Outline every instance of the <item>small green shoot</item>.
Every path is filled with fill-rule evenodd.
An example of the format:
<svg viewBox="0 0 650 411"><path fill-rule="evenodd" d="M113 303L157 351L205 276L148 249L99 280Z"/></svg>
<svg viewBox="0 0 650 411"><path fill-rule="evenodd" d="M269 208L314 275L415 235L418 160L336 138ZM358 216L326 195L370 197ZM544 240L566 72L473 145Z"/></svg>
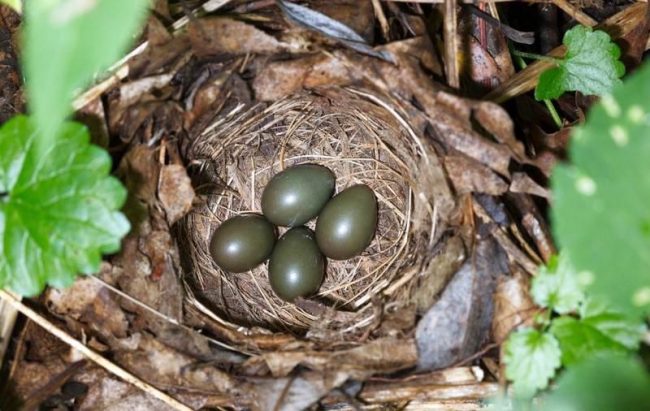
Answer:
<svg viewBox="0 0 650 411"><path fill-rule="evenodd" d="M621 54L620 49L604 31L594 30L586 26L578 25L567 31L564 36L563 43L566 47L567 51L564 57L557 58L522 52L515 52L518 56L542 60L551 60L556 66L543 72L540 76L534 95L537 100L556 99L568 91L578 91L586 95L603 95L608 93L617 85L621 83L620 79L625 73L625 67L619 59Z"/></svg>

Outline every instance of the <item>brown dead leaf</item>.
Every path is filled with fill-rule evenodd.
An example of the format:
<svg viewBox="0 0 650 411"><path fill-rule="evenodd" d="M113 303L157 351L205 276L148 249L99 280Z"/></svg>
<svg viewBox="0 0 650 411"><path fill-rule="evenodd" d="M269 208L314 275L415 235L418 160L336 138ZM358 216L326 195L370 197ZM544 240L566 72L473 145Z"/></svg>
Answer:
<svg viewBox="0 0 650 411"><path fill-rule="evenodd" d="M134 79L155 75L167 73L173 73L179 68L179 64L187 60L191 55L191 45L190 41L186 35L173 36L168 42L162 44L158 44L154 47L149 47L142 53L136 56L129 61L129 78Z"/></svg>
<svg viewBox="0 0 650 411"><path fill-rule="evenodd" d="M125 314L115 301L111 292L98 282L90 278L81 277L70 288L58 289L51 288L46 291L45 298L49 310L60 316L68 316L87 325L104 336L108 334L117 338L122 338L126 337L129 325ZM103 270L110 270L110 266L106 262L103 266Z"/></svg>
<svg viewBox="0 0 650 411"><path fill-rule="evenodd" d="M304 372L295 377L291 377L257 380L253 380L254 385L251 387L256 399L256 409L263 411L301 411L307 409L313 404L333 389L341 385L348 379L348 375L344 372L333 372L330 374L323 374L316 372Z"/></svg>
<svg viewBox="0 0 650 411"><path fill-rule="evenodd" d="M477 102L472 105L472 115L484 129L490 133L498 142L507 146L512 151L515 159L521 163L526 160L525 150L523 144L515 137L514 126L513 122L508 113L499 105L489 102Z"/></svg>
<svg viewBox="0 0 650 411"><path fill-rule="evenodd" d="M493 312L493 294L496 284L496 279L508 271L503 252L493 239L479 240L472 258L468 259L445 288L437 302L430 308L417 325L415 334L418 350L418 370L433 370L443 368L459 362L473 355L488 341Z"/></svg>
<svg viewBox="0 0 650 411"><path fill-rule="evenodd" d="M535 306L529 293L529 283L527 275L517 270L516 269L511 277L501 277L498 281L494 297L494 315L491 327L494 340L499 343L505 341L509 333L518 327L532 324L532 320L536 312Z"/></svg>
<svg viewBox="0 0 650 411"><path fill-rule="evenodd" d="M524 193L533 195L547 199L551 198L550 197L550 193L548 189L541 186L525 173L518 172L514 173L513 172L512 181L509 188L511 192L518 193Z"/></svg>
<svg viewBox="0 0 650 411"><path fill-rule="evenodd" d="M196 359L180 352L165 345L149 334L143 334L137 350L117 352L114 356L116 361L139 377L156 385L177 386L211 392L227 393L235 389L236 385L229 375L213 366L199 365Z"/></svg>
<svg viewBox="0 0 650 411"><path fill-rule="evenodd" d="M494 58L485 48L483 48L478 40L472 36L469 36L467 46L468 52L461 54L462 62L461 66L463 71L464 76L468 77L470 81L467 87L468 91L474 96L479 95L481 91L486 92L497 86L501 81L499 74L499 69Z"/></svg>
<svg viewBox="0 0 650 411"><path fill-rule="evenodd" d="M430 308L439 294L447 284L451 278L458 270L465 260L466 256L465 246L460 235L457 235L440 241L440 250L434 251L434 255L421 273L418 285L413 295L412 300L416 303L419 313L423 313Z"/></svg>
<svg viewBox="0 0 650 411"><path fill-rule="evenodd" d="M463 155L449 155L444 158L444 164L449 177L453 184L457 194L463 194L472 192L489 194L498 196L506 192L508 188L508 184L499 176L487 167L468 157Z"/></svg>
<svg viewBox="0 0 650 411"><path fill-rule="evenodd" d="M331 352L321 351L312 351L304 349L297 351L281 351L265 353L260 356L267 365L274 376L279 377L285 376L292 372L296 366L300 365L310 369L324 372L333 369L341 370L356 378L360 378L377 373L388 373L413 366L417 360L417 354L414 341L410 339L401 340L387 337L375 340L365 345L345 350ZM260 360L253 358L252 364Z"/></svg>
<svg viewBox="0 0 650 411"><path fill-rule="evenodd" d="M326 1L313 3L313 9L318 11L346 25L360 35L370 44L374 42L375 26L375 16L373 10L372 4L370 0L330 0Z"/></svg>
<svg viewBox="0 0 650 411"><path fill-rule="evenodd" d="M450 146L456 150L486 165L503 176L509 177L509 166L511 158L511 151L507 146L490 141L472 129L470 116L471 112L471 103L459 97L444 92L440 92L435 95L435 100L425 107L432 126L435 130L437 139ZM443 106L449 107L446 111Z"/></svg>
<svg viewBox="0 0 650 411"><path fill-rule="evenodd" d="M157 184L160 166L156 160L154 150L145 145L137 145L130 150L123 158L116 173L125 184L128 191L128 196L127 201L124 207L124 211L131 222L134 230L138 230L139 223L146 220L150 208L154 206L156 201Z"/></svg>
<svg viewBox="0 0 650 411"><path fill-rule="evenodd" d="M165 26L158 18L153 15L150 15L147 22L146 29L145 27L147 41L149 47L153 47L167 43L173 38ZM167 7L163 5L160 5L163 13L167 13L170 11L163 9ZM160 1L157 3L161 3Z"/></svg>
<svg viewBox="0 0 650 411"><path fill-rule="evenodd" d="M199 56L226 54L231 54L235 55L251 53L266 54L278 53L287 49L288 45L284 44L252 25L233 19L222 17L207 18L197 19L190 23L188 30L188 35L191 46L195 53Z"/></svg>
<svg viewBox="0 0 650 411"><path fill-rule="evenodd" d="M299 91L303 88L313 88L324 85L344 85L351 82L351 73L343 62L339 59L323 55L315 55L293 60L269 63L255 78L253 82L253 88L257 99L263 101L274 101Z"/></svg>
<svg viewBox="0 0 650 411"><path fill-rule="evenodd" d="M158 196L163 206L169 225L172 225L186 214L191 209L195 194L185 166L172 164L163 167L160 171L160 177L158 191Z"/></svg>

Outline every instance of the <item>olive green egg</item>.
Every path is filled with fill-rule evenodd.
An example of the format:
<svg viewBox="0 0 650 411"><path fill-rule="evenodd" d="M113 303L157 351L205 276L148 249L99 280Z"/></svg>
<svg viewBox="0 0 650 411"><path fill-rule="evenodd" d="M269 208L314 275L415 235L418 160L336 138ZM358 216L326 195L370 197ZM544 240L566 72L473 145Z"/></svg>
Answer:
<svg viewBox="0 0 650 411"><path fill-rule="evenodd" d="M236 273L247 271L257 266L266 260L272 252L276 239L276 228L260 214L250 213L236 216L226 220L215 231L210 242L210 252L216 264L225 271Z"/></svg>
<svg viewBox="0 0 650 411"><path fill-rule="evenodd" d="M277 225L292 227L301 225L318 215L334 192L335 176L329 168L315 164L301 164L287 168L274 176L264 189L261 202L263 213L268 220Z"/></svg>
<svg viewBox="0 0 650 411"><path fill-rule="evenodd" d="M365 250L372 240L376 231L378 214L376 198L373 191L366 185L361 184L347 188L330 200L320 214L316 226L316 236L317 242L323 254L328 257L337 260L344 260L360 254Z"/></svg>
<svg viewBox="0 0 650 411"><path fill-rule="evenodd" d="M299 297L305 297L317 292L323 280L325 265L324 258L317 245L313 231L305 227L296 227L287 231L277 242L269 261L269 282L276 295L282 299L290 302Z"/></svg>

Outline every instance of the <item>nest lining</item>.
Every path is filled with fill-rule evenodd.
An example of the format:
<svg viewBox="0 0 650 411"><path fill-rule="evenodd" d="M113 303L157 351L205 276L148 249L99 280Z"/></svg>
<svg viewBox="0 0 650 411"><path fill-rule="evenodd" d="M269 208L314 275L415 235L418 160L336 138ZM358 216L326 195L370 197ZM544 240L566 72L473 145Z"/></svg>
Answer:
<svg viewBox="0 0 650 411"><path fill-rule="evenodd" d="M248 328L255 327L301 334L315 329L357 334L372 323L372 302L375 297L394 305L408 302L409 287L404 275L423 265L424 248L430 247L431 233L435 226L432 199L413 194L422 192L418 186L427 170L421 163L428 163L420 141L416 141L391 112L348 91L328 90L319 95L305 94L289 97L264 108L258 105L233 118L221 119L196 139L189 151L190 171L194 179L205 183L199 190L204 202L192 210L181 224L179 244L184 251L189 269L189 282L196 292L222 319ZM361 256L345 261L328 260L325 279L317 295L295 304L284 302L273 294L267 279L267 263L241 275L224 272L214 264L209 252L209 241L214 230L226 219L244 212L259 212L262 191L272 176L290 166L302 163L316 163L330 168L336 176L336 192L360 182L369 185L377 196L379 213L377 233L370 246ZM308 224L313 230L314 220Z"/></svg>

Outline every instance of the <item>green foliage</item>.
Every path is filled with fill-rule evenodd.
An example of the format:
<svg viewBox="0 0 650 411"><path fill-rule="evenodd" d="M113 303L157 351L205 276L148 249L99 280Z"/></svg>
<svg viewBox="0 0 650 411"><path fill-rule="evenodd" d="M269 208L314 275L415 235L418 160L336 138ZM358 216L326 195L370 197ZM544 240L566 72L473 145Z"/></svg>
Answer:
<svg viewBox="0 0 650 411"><path fill-rule="evenodd" d="M600 357L613 354L626 355L637 348L646 329L644 324L612 309L602 299L586 298L583 289L584 276L575 271L565 254L552 258L547 266L540 268L531 285L531 294L538 305L548 309L547 314L538 324L538 329L524 329L516 331L509 336L504 349L504 361L506 365L506 377L513 382L514 389L519 398L533 395L537 390L546 388L550 379L554 376L561 363L564 367L571 367L595 356ZM552 317L553 313L565 315Z"/></svg>
<svg viewBox="0 0 650 411"><path fill-rule="evenodd" d="M89 136L85 127L76 123L64 123L54 143L43 153L35 149L38 133L28 117L18 116L5 123L0 130L0 250L0 287L6 286L23 295L34 295L39 293L46 283L58 287L68 286L79 272L89 274L99 271L102 253L110 253L119 250L121 237L129 231L129 224L125 217L117 211L125 201L126 191L117 179L109 176L111 160L107 152L89 143Z"/></svg>
<svg viewBox="0 0 650 411"><path fill-rule="evenodd" d="M556 237L562 249L570 255L572 264L594 280L589 292L608 298L617 306L629 312L648 313L650 306L650 193L650 118L646 104L650 99L650 65L642 68L611 95L604 96L600 103L593 107L585 124L574 132L570 148L571 164L556 167L552 177L554 200L552 215Z"/></svg>
<svg viewBox="0 0 650 411"><path fill-rule="evenodd" d="M607 33L579 25L565 32L563 42L567 49L566 55L562 58L555 61L556 67L547 70L541 74L535 93L536 100L556 99L566 91L578 91L588 95L600 95L610 92L614 86L621 82L620 78L625 72L625 66L619 61L620 55L620 49L611 39Z"/></svg>
<svg viewBox="0 0 650 411"><path fill-rule="evenodd" d="M579 282L578 278L566 257L562 256L553 256L548 265L540 267L538 274L533 280L531 284L531 294L536 304L543 307L548 307L561 314L565 314L578 309L579 305L584 300L584 294Z"/></svg>
<svg viewBox="0 0 650 411"><path fill-rule="evenodd" d="M527 397L533 395L537 390L546 388L550 380L554 375L556 370L560 365L561 352L558 342L551 334L528 328L512 334L505 345L505 351L504 360L507 366L506 371L506 377L512 381L516 395L520 397Z"/></svg>
<svg viewBox="0 0 650 411"><path fill-rule="evenodd" d="M542 400L542 405L539 409L543 411L610 411L614 410L637 411L646 411L650 403L650 377L641 364L630 358L619 357L611 358L603 358L599 357L580 364L573 368L568 370L558 379L557 388Z"/></svg>
<svg viewBox="0 0 650 411"><path fill-rule="evenodd" d="M30 110L33 114L38 128L43 131L43 145L46 146L71 110L71 100L74 93L87 84L94 76L118 59L129 44L134 40L133 36L143 20L148 1L142 0L99 0L91 1L50 0L46 1L31 1L25 9L24 50L23 66L25 71Z"/></svg>
<svg viewBox="0 0 650 411"><path fill-rule="evenodd" d="M5 4L11 7L19 13L23 12L22 11L22 0L0 0L0 4Z"/></svg>
<svg viewBox="0 0 650 411"><path fill-rule="evenodd" d="M558 318L554 320L550 329L552 333L559 341L562 352L562 365L569 366L587 359L604 354L618 353L627 354L627 348L598 329L596 324L566 316Z"/></svg>

